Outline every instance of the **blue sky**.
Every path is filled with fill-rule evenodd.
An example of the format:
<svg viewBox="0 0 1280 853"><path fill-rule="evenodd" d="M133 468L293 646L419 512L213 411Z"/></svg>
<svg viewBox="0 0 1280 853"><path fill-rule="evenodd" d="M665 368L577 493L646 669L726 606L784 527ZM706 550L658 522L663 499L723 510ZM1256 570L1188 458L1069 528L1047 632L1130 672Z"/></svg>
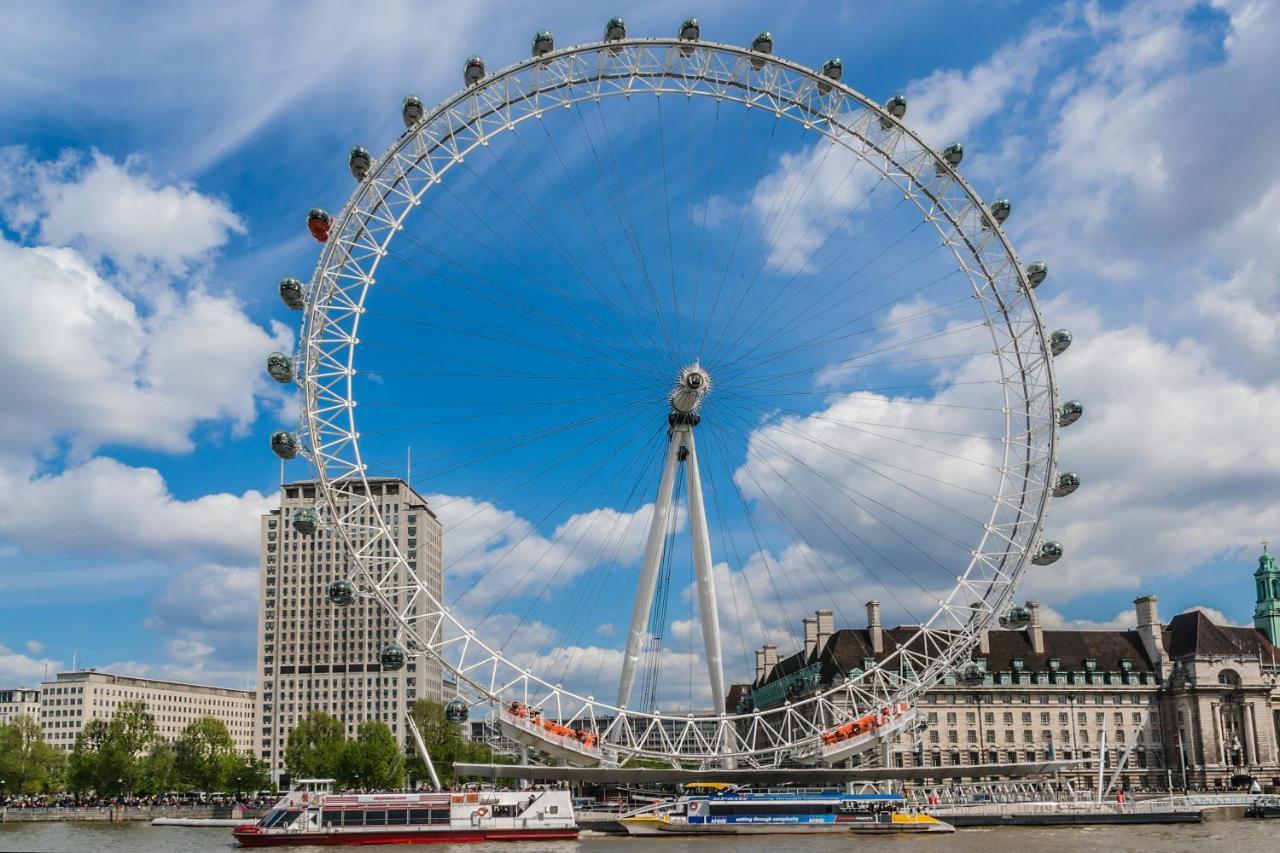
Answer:
<svg viewBox="0 0 1280 853"><path fill-rule="evenodd" d="M382 4L353 20L348 4L286 5L267 18L248 6L57 6L14 12L0 40L0 144L9 167L0 179L0 379L10 404L0 418L0 682L28 683L71 662L243 684L252 679L258 514L271 505L279 474L264 439L293 418L293 401L262 377L264 352L291 345L295 319L273 293L281 275L308 276L318 249L302 227L307 207L339 208L352 186L344 158L352 143L379 152L402 131L398 103L410 91L435 104L460 86L462 59L480 52L494 69L526 55L531 32L548 26L562 45L597 38L607 12L584 17L573 4ZM1233 622L1248 622L1257 541L1280 530L1274 487L1280 464L1272 437L1280 412L1277 255L1280 172L1269 146L1280 130L1280 100L1269 77L1280 52L1274 2L907 4L704 4L696 10L708 39L743 44L767 27L780 54L810 65L840 55L848 84L878 100L905 91L909 123L934 145L965 141L964 173L985 198L1011 197L1016 211L1007 228L1023 258L1045 257L1054 273L1039 295L1051 326L1072 328L1077 341L1059 368L1064 395L1086 401L1088 416L1064 436L1063 467L1080 471L1086 486L1050 516L1069 557L1025 584L1057 621L1115 625L1137 593L1158 592L1165 617L1191 606L1211 607ZM502 500L486 483L539 457L519 454L414 483L475 518L449 541L456 556L510 524L549 545L574 513L624 508L623 490L588 453L537 489ZM465 341L398 327L386 302L384 323L369 330L368 399L462 399L462 388L393 373L464 356ZM739 161L764 151L765 172L727 168L713 213L750 207L755 178L785 182L788 152L803 176L808 142L796 134L766 151L760 129L738 116ZM514 433L514 416L475 430L453 424L375 440L390 473L411 443L424 479L439 448ZM582 627L553 595L532 607L547 652L572 646L606 654L609 617ZM660 3L618 8L634 34L670 33L689 8ZM635 212L659 211L654 150L617 148L636 175ZM727 572L746 572L731 543L749 544L747 512L724 511L729 530L715 553ZM495 343L482 359L559 375L567 365ZM404 288L439 258L407 244L385 282ZM444 202L417 234L437 246L467 211ZM559 127L571 167L589 176L589 155L571 119ZM528 235L513 248L557 277L567 273ZM457 186L466 198L483 198L477 175L499 183L506 175L477 164ZM508 146L502 156L537 187L532 165L546 140L534 151ZM626 444L643 474L631 511L652 498L644 446ZM628 574L591 587L579 576L583 596L625 595ZM788 530L761 520L776 562L785 563ZM435 417L370 414L370 433ZM741 474L742 489L764 507L768 485ZM674 107L678 128L705 132L706 120ZM787 620L818 604L801 583ZM580 481L580 500L557 509L552 494ZM688 627L692 604L675 595L670 620ZM519 317L499 311L489 317L497 331L515 332ZM455 293L445 308L478 312L483 302ZM498 231L521 231L511 211L493 211ZM712 250L731 239L711 215ZM668 165L703 176L696 155ZM676 206L697 212L700 194L690 191ZM499 279L507 272L474 260L475 270ZM604 365L601 387L625 377ZM458 566L459 585L484 568ZM762 624L748 642L779 628ZM569 438L542 445L570 451Z"/></svg>

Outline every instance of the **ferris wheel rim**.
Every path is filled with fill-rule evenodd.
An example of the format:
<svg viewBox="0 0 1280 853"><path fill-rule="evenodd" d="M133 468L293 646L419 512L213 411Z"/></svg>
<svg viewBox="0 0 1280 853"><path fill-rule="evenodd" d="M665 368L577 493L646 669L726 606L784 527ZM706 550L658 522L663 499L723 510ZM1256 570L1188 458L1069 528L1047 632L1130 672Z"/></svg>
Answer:
<svg viewBox="0 0 1280 853"><path fill-rule="evenodd" d="M344 248L340 238L347 230L354 217L358 216L360 204L379 183L377 179L394 163L401 152L422 140L422 136L433 120L471 99L478 103L481 95L495 89L504 82L531 68L549 66L556 61L601 52L617 54L630 49L653 48L727 55L736 59L762 63L771 67L784 69L807 78L816 84L826 85L853 100L875 118L885 117L893 121L895 131L908 138L936 164L943 162L939 153L921 139L908 127L890 116L878 105L865 96L840 82L823 78L816 71L778 57L756 53L744 48L705 41L690 42L681 40L656 38L652 39L630 39L573 46L514 64L453 95L428 113L377 159L374 168L352 195L335 221L333 235L322 253L317 266L308 300L302 345L305 352L305 368L302 375L304 391L304 414L312 459L325 500L346 545L352 547L347 528L338 519L340 511L335 498L334 485L355 476L366 487L367 479L361 459L355 417L355 400L351 384L354 373L354 356L358 341L357 334L364 301L380 258L374 257L366 281L361 285L359 298L351 308L352 329L349 339L341 345L347 350L345 363L331 359L322 359L319 347L315 345L315 335L331 328L330 324L320 320L331 306L332 293L323 303L316 297L320 283L330 280L334 255L345 250L346 256L339 269L352 261L351 251L355 243L348 243ZM327 463L334 459L331 452L332 442L327 441L319 426L318 381L328 375L324 369L345 372L346 403L345 412L348 424L346 445L352 449L355 467L347 474L331 479ZM1047 450L1041 454L1045 474L1040 490L1038 506L1034 507L1035 519L1023 547L1009 541L1009 546L1017 550L1016 564L1010 574L1003 598L990 604L963 641L970 646L978 631L987 628L1012 595L1017 580L1025 569L1029 550L1042 529L1051 475L1056 468L1057 422L1051 415L1044 419L1043 429L1047 437ZM1045 373L1043 393L1049 400L1048 412L1052 413L1056 399L1056 385L1053 375L1053 362L1047 351L1046 333L1037 302L1031 293L1016 254L1001 227L989 227L986 237L997 242L1003 256L1016 273L1018 286L1015 297L1025 299L1033 321L1034 335L1040 342L1040 364L1035 365ZM565 699L584 703L595 710L615 713L615 719L625 717L654 720L679 721L690 719L691 715L627 709L567 690L526 669L521 677L538 685L557 695L557 701ZM461 642L477 644L516 673L522 669L504 656L503 650L492 648L476 637L472 631L449 613L450 607L439 601L439 618L452 624L463 635ZM962 581L971 572L981 550L993 532L989 521L971 562L951 592L926 623L920 625L916 636L926 633L944 611L957 597L963 587ZM494 691L494 685L477 681L472 672L459 671L433 646L429 645L427 651L437 657L445 667L492 702L502 702L504 697ZM970 210L985 216L985 208L980 197L958 173L948 169L949 189L959 188L968 199ZM712 715L692 715L702 720L719 719L734 723L777 713L777 708L766 711L757 710L735 713L722 712ZM795 704L797 708L813 703L820 705L829 696L850 691L845 686L835 686ZM387 611L396 615L402 629L413 630L381 593L381 588L375 585L370 592ZM913 694L928 682L922 676L912 684L900 683L896 689L902 695ZM577 83L562 79L554 86L534 89L527 97L564 87L573 87ZM903 168L901 176L927 193L918 180L919 175ZM905 645L876 664L878 669L904 654ZM713 82L709 77L692 77L687 71L669 77L686 80L697 79ZM395 551L395 559L403 564L404 558L393 538L387 537L387 541ZM951 662L962 655L935 657L936 662ZM374 513L385 534L387 525L375 507ZM950 224L957 232L965 234L958 221L952 217ZM394 227L380 248L383 252L394 235ZM357 560L360 571L372 577L365 564ZM372 210L385 206L385 192ZM660 94L664 93L635 90L626 94ZM791 748L795 740L777 746L777 750ZM834 140L822 127L815 125L818 132ZM1025 378L1029 369L1024 365L1018 374ZM982 277L985 282L993 284L993 277L989 274ZM868 159L856 150L849 148L859 159ZM1015 349L1018 356L1036 354ZM940 199L931 196L933 201L946 210ZM685 93L705 96L710 93L692 91ZM596 97L621 94L615 93L597 93ZM1003 491L1007 474L1002 476L1001 487ZM405 216L414 205L410 205L402 211ZM1008 321L1008 313L1002 303L1001 308ZM1006 443L1006 462L1011 451ZM978 250L971 245L970 249L976 257ZM363 222L367 223L372 214L366 214ZM759 754L753 751L740 753L744 755ZM647 754L640 750L630 750L636 754ZM533 116L526 115L519 120L524 121ZM1028 407L1032 395L1026 394ZM629 75L614 75L618 80ZM1029 426L1027 432L1029 438L1033 428ZM808 732L806 738L813 736L813 732ZM602 75L594 80L606 79ZM402 215L396 226L404 220ZM891 163L898 164L886 155ZM1030 491L1024 490L1024 498ZM714 82L725 82L717 78Z"/></svg>

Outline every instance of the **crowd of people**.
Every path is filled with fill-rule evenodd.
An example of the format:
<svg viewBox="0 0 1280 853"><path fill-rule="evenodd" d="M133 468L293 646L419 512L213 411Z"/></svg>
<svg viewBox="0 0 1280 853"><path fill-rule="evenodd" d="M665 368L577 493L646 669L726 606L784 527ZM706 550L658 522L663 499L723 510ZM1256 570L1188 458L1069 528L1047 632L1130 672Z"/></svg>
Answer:
<svg viewBox="0 0 1280 853"><path fill-rule="evenodd" d="M139 807L202 807L213 806L232 807L236 805L251 809L270 807L280 795L267 793L238 795L230 794L180 794L174 793L152 796L105 796L79 795L71 793L29 795L0 795L0 806L7 808L53 808L72 809L95 808L114 806Z"/></svg>

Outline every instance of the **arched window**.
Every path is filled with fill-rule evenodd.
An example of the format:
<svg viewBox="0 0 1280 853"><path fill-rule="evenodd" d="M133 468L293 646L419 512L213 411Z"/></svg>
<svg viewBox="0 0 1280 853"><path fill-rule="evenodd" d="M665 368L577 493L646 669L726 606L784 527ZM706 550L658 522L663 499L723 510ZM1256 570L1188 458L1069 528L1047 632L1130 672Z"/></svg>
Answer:
<svg viewBox="0 0 1280 853"><path fill-rule="evenodd" d="M1234 670L1224 669L1218 674L1218 682L1224 685L1236 687L1240 685L1240 677Z"/></svg>

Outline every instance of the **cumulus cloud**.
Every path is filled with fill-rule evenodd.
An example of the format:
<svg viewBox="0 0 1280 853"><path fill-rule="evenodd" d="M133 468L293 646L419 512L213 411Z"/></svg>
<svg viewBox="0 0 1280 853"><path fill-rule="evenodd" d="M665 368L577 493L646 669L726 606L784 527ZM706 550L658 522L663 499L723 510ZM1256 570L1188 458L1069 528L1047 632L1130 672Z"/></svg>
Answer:
<svg viewBox="0 0 1280 853"><path fill-rule="evenodd" d="M183 272L191 261L201 259L227 242L231 235L246 233L244 224L225 202L202 194L189 185L176 184L162 185L142 170L136 160L121 164L96 150L86 157L70 151L52 163L32 159L22 147L12 146L0 150L6 161L24 165L0 184L0 194L9 196L13 212L7 217L11 226L31 233L35 239L47 245L76 247L92 260L108 259L122 267L144 262L156 264L171 272Z"/></svg>
<svg viewBox="0 0 1280 853"><path fill-rule="evenodd" d="M132 467L102 456L60 473L27 477L0 469L0 483L7 494L23 494L22 500L0 502L0 532L28 552L170 558L177 554L185 561L198 554L230 558L257 557L258 517L278 505L278 498L250 490L239 495L218 492L189 500L175 498L157 469Z"/></svg>
<svg viewBox="0 0 1280 853"><path fill-rule="evenodd" d="M34 686L63 668L63 664L59 661L47 658L32 657L41 653L33 650L31 655L16 652L0 644L0 682L7 686Z"/></svg>

